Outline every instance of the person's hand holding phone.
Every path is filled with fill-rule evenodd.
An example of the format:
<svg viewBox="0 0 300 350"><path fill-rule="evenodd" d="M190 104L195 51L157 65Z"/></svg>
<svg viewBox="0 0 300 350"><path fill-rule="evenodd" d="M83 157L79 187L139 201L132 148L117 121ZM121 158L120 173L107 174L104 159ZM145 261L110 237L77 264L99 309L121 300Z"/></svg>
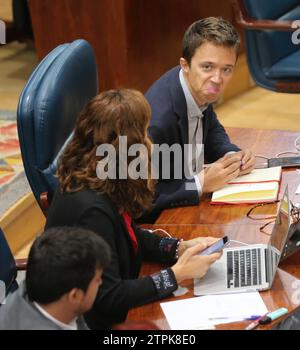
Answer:
<svg viewBox="0 0 300 350"><path fill-rule="evenodd" d="M207 248L208 246L207 242L203 242L186 249L182 255L179 258L176 264L171 267L173 271L178 284L179 283L187 279L201 278L205 275L212 264L221 257L222 253L220 252L215 253L208 255L199 255L199 253Z"/></svg>
<svg viewBox="0 0 300 350"><path fill-rule="evenodd" d="M199 244L204 244L208 247L217 242L220 238L213 237L207 236L209 237L198 237L190 240L184 241L183 241L179 244L178 251L178 257L180 257L185 251L187 249Z"/></svg>
<svg viewBox="0 0 300 350"><path fill-rule="evenodd" d="M217 240L217 241L201 252L200 251L199 255L208 255L212 254L216 252L221 252L225 245L228 241L228 237L226 236L222 237L224 238L218 239Z"/></svg>

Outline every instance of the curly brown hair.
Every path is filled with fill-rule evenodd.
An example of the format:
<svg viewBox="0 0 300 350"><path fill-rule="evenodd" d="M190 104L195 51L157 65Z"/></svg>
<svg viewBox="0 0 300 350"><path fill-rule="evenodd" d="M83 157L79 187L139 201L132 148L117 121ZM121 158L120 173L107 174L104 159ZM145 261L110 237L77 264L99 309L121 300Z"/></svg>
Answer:
<svg viewBox="0 0 300 350"><path fill-rule="evenodd" d="M62 192L73 192L88 188L102 194L106 194L120 209L129 212L135 219L152 206L154 191L154 183L151 179L151 167L150 163L151 151L151 142L147 135L147 130L150 119L151 109L143 94L135 90L128 89L104 91L92 99L86 106L76 122L73 136L60 159L57 172ZM127 155L129 147L134 144L141 144L146 146L148 159L146 159L148 175L147 179L140 178L134 179L129 176L125 179L119 177L119 136L127 136ZM109 178L101 179L97 177L96 170L98 162L105 158L96 155L97 147L104 144L113 145L116 152L116 179ZM128 164L133 157L127 157Z"/></svg>

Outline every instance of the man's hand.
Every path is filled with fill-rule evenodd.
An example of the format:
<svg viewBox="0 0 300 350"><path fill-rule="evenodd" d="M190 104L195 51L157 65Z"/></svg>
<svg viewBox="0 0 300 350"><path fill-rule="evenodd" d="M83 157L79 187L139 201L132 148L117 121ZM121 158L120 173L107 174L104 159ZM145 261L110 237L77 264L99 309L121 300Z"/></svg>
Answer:
<svg viewBox="0 0 300 350"><path fill-rule="evenodd" d="M213 163L207 168L202 171L198 174L199 180L201 184L203 193L209 193L219 189L226 185L230 181L240 175L240 169L242 158L242 152L235 152L237 153L229 154L224 156L214 163Z"/></svg>
<svg viewBox="0 0 300 350"><path fill-rule="evenodd" d="M242 154L241 165L241 170L239 175L244 175L249 173L254 169L255 163L255 157L250 150L243 150L245 151L236 152Z"/></svg>

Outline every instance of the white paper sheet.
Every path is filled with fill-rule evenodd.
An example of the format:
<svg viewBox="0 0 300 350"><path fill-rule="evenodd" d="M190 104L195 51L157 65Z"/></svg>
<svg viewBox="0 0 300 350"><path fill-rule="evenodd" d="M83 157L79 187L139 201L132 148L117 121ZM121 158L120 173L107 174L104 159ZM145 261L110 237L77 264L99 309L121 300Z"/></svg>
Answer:
<svg viewBox="0 0 300 350"><path fill-rule="evenodd" d="M259 293L257 292L251 292L249 293L239 293L212 295L191 298L163 303L160 304L163 311L171 328L171 329L178 330L210 329L217 324L228 323L243 320L251 317L252 316L260 316L266 314L268 311Z"/></svg>

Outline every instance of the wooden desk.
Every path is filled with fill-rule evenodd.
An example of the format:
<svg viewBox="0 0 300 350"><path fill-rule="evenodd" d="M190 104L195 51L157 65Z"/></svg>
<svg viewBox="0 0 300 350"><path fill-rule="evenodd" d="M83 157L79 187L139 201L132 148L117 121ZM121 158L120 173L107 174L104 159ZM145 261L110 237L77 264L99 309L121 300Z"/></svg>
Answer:
<svg viewBox="0 0 300 350"><path fill-rule="evenodd" d="M270 236L260 232L259 227L265 221L254 221L247 218L246 214L251 206L247 205L210 205L210 196L206 196L200 205L164 210L153 227L165 229L175 237L187 239L209 235L219 237L226 235L230 238L248 243L267 243ZM276 274L271 290L260 293L268 309L274 310L280 307L286 307L290 311L294 310L300 303L300 284L298 280L300 276L300 251L281 264ZM287 150L294 150L294 141L300 133L293 132L249 129L227 128L232 141L242 148L251 148L254 153L273 158L277 153ZM160 301L131 310L128 316L128 320L151 320L162 329L169 329L169 326L160 307ZM280 198L287 182L290 190L291 199L298 200L294 194L296 187L300 181L300 175L296 173L294 168L283 172L280 194ZM257 217L276 213L276 204L271 204L256 210ZM182 297L171 297L163 301L193 297L193 280L185 281L183 285L190 291ZM244 329L250 321L221 325L217 329ZM145 264L141 272L142 276L159 270L162 266L155 264ZM262 329L267 329L274 326L274 322L268 326L260 327Z"/></svg>
<svg viewBox="0 0 300 350"><path fill-rule="evenodd" d="M274 310L280 307L286 307L290 311L294 310L300 303L300 271L299 265L300 257L300 251L281 264L276 274L271 290L260 293L269 311ZM227 235L232 239L241 240L248 243L268 242L269 236L260 233L258 227L254 225L244 226L233 224L234 225L228 224L224 225L154 225L153 228L162 228L166 230L175 237L181 237L187 239L208 235L220 237ZM136 321L146 320L152 321L161 329L170 329L160 306L161 300L147 305L133 309L129 312L127 320ZM171 297L163 300L162 302L193 297L193 281L189 280L180 285L188 288L188 293L180 297ZM147 275L160 270L161 266L158 264L144 264L140 275ZM243 322L220 325L216 329L243 329L251 322L245 321ZM261 329L267 329L273 327L275 322L271 324L260 328Z"/></svg>
<svg viewBox="0 0 300 350"><path fill-rule="evenodd" d="M156 224L218 224L257 225L259 222L248 219L246 215L251 205L211 205L210 202L211 195L205 195L198 206L183 207L165 210L157 219ZM288 150L295 151L294 146L294 142L299 133L295 132L272 130L264 130L240 128L226 128L227 131L233 143L244 149L251 149L254 154L269 157L274 157L277 153ZM286 184L288 184L291 199L295 201L299 201L294 194L297 186L300 182L300 175L296 173L295 169L284 169L280 189L279 199L281 198ZM275 214L277 206L275 204L265 206L260 209L255 211L259 216L264 216L267 214Z"/></svg>

